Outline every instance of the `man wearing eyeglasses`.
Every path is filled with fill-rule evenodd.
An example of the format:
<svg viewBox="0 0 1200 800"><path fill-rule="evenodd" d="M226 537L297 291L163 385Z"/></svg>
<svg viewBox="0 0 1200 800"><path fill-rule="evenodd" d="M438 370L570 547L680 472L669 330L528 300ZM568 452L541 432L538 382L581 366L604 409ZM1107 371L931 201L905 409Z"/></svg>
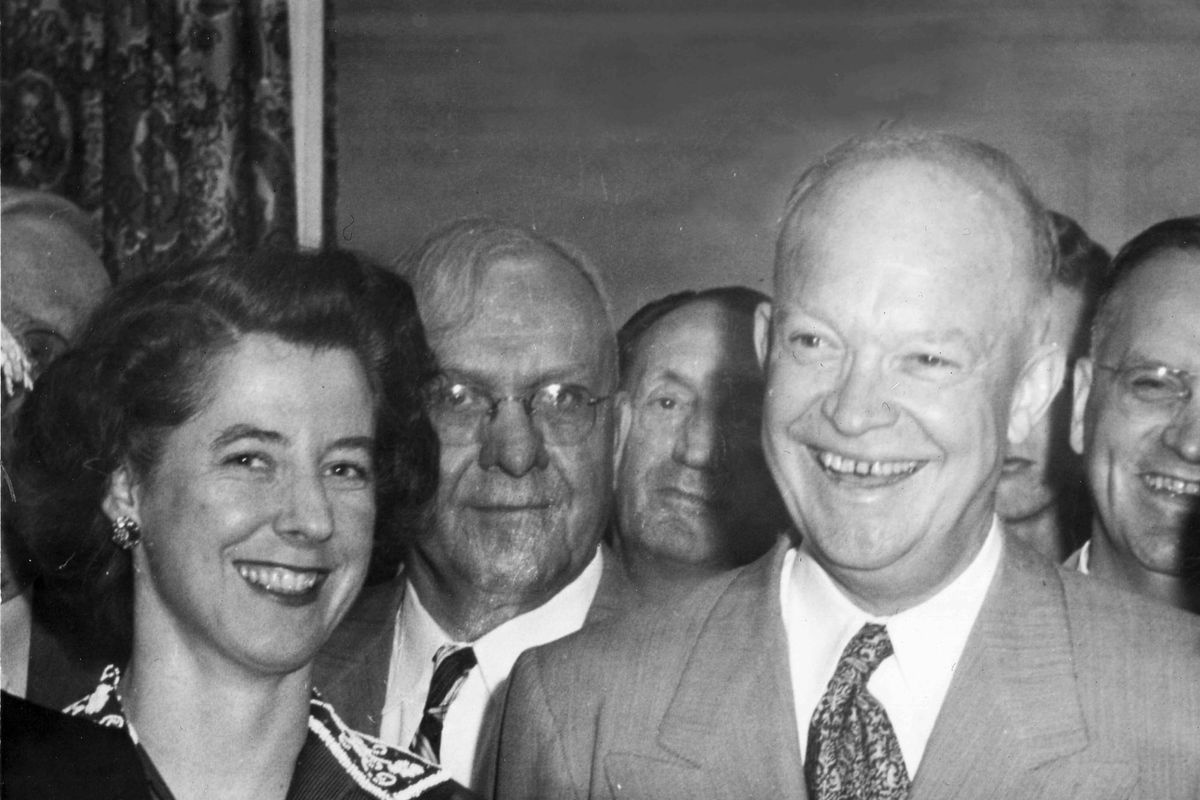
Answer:
<svg viewBox="0 0 1200 800"><path fill-rule="evenodd" d="M1200 409L1198 378L1200 374L1200 217L1183 217L1155 224L1132 239L1114 258L1111 277L1094 325L1090 357L1081 359L1076 367L1071 446L1083 456L1096 513L1090 541L1068 561L1068 566L1178 607L1200 612Z"/></svg>
<svg viewBox="0 0 1200 800"><path fill-rule="evenodd" d="M599 277L580 255L527 229L489 219L466 219L439 230L399 265L414 287L425 328L442 373L426 390L426 406L441 447L439 489L422 532L409 546L403 571L393 582L367 589L318 660L318 686L338 704L350 724L440 763L460 782L486 794L492 769L500 699L513 663L524 649L554 640L623 609L634 596L616 558L600 547L612 497L613 399L617 378L616 341Z"/></svg>

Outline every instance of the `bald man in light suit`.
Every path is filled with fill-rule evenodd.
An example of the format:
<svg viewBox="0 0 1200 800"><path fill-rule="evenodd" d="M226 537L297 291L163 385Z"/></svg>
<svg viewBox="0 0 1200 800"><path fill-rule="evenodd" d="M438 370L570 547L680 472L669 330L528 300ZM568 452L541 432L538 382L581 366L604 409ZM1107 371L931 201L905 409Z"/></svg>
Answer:
<svg viewBox="0 0 1200 800"><path fill-rule="evenodd" d="M498 797L509 798L991 798L1194 798L1199 795L1200 623L1186 615L1064 572L1003 531L995 513L995 493L1007 445L1027 437L1063 379L1062 345L1047 337L1051 255L1044 213L1009 158L985 145L945 134L889 132L840 146L801 177L789 200L777 249L774 303L759 310L755 337L767 374L763 438L767 460L803 544L783 543L761 560L699 588L668 612L639 614L525 654L513 673L502 732Z"/></svg>

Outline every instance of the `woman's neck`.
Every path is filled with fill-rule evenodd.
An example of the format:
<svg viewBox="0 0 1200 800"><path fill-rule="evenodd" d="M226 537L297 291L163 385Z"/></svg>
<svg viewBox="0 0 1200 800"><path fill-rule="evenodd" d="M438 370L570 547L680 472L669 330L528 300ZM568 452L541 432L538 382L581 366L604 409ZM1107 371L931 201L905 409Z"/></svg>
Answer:
<svg viewBox="0 0 1200 800"><path fill-rule="evenodd" d="M228 664L205 664L186 651L143 653L136 647L119 687L124 712L137 737L174 796L176 800L214 800L249 797L284 800L307 729L310 696L309 667L283 676L254 676L230 668Z"/></svg>

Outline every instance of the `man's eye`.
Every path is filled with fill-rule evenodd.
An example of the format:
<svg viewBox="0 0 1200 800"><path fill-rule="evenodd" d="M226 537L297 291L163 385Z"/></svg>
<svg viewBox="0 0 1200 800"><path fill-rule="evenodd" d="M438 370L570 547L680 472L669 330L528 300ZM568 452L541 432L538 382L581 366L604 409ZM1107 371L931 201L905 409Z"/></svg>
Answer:
<svg viewBox="0 0 1200 800"><path fill-rule="evenodd" d="M909 358L917 367L936 369L952 369L957 366L953 361L939 354L931 353L916 353Z"/></svg>
<svg viewBox="0 0 1200 800"><path fill-rule="evenodd" d="M539 404L556 411L568 411L576 409L586 404L585 392L581 388L569 385L554 384L543 388L540 392L541 400Z"/></svg>
<svg viewBox="0 0 1200 800"><path fill-rule="evenodd" d="M1144 372L1140 374L1134 374L1129 377L1128 382L1130 391L1140 398L1153 401L1167 400L1185 395L1188 387L1176 376L1169 373L1157 372Z"/></svg>
<svg viewBox="0 0 1200 800"><path fill-rule="evenodd" d="M812 349L820 346L825 343L820 336L808 333L799 333L788 338L793 347Z"/></svg>
<svg viewBox="0 0 1200 800"><path fill-rule="evenodd" d="M674 398L666 397L661 397L652 401L653 405L663 410L673 410L678 406L678 402Z"/></svg>
<svg viewBox="0 0 1200 800"><path fill-rule="evenodd" d="M442 389L439 396L440 403L447 408L455 410L470 410L481 404L480 394L471 388L460 384L455 384Z"/></svg>

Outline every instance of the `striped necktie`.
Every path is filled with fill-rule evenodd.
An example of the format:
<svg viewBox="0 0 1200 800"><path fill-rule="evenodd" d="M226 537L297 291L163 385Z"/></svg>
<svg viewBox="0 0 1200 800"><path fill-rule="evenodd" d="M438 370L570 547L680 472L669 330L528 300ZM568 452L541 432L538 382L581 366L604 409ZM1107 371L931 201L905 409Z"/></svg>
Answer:
<svg viewBox="0 0 1200 800"><path fill-rule="evenodd" d="M440 748L443 725L448 707L454 699L470 671L478 663L472 647L448 644L441 647L434 656L435 667L425 705L422 720L410 746L414 753L433 764L440 764Z"/></svg>
<svg viewBox="0 0 1200 800"><path fill-rule="evenodd" d="M894 653L885 626L867 623L846 646L825 692L815 711L810 725L805 766L805 778L812 800L902 800L908 796L910 780L895 733L886 711L866 687L869 678L881 662Z"/></svg>

